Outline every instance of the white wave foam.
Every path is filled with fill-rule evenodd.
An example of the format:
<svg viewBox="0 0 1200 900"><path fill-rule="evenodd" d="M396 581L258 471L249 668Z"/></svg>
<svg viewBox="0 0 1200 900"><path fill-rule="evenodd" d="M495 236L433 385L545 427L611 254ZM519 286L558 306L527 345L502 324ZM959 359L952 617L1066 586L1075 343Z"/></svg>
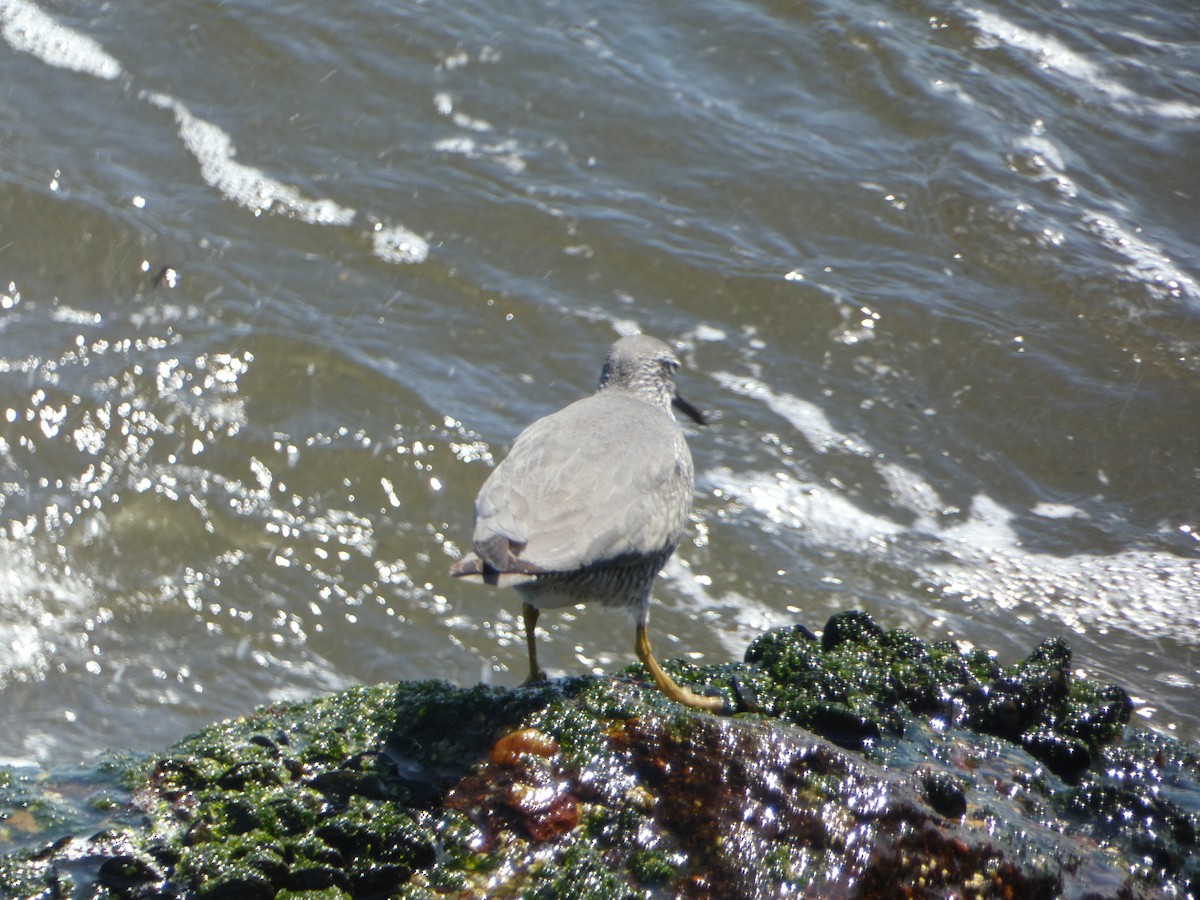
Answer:
<svg viewBox="0 0 1200 900"><path fill-rule="evenodd" d="M271 178L261 170L234 160L236 150L230 136L217 126L196 116L182 103L166 94L142 92L141 97L158 107L172 112L179 126L179 135L200 166L202 178L227 198L257 215L277 211L310 224L348 226L354 222L357 214L354 208L342 206L330 199L313 199L306 197L296 188ZM402 226L387 226L377 223L372 229L371 236L374 255L387 263L420 263L427 259L429 252L428 241Z"/></svg>
<svg viewBox="0 0 1200 900"><path fill-rule="evenodd" d="M429 255L429 243L413 232L401 226L387 226L377 223L372 232L373 253L384 262L395 263L407 263L411 264L424 262Z"/></svg>
<svg viewBox="0 0 1200 900"><path fill-rule="evenodd" d="M1011 47L1035 57L1039 67L1063 76L1101 94L1122 110L1140 113L1151 112L1164 118L1189 120L1200 119L1200 106L1180 101L1163 102L1143 96L1112 77L1104 68L1071 49L1052 35L1027 29L1013 23L993 11L976 8L963 8L964 12L981 32L976 44L982 48Z"/></svg>
<svg viewBox="0 0 1200 900"><path fill-rule="evenodd" d="M1173 637L1189 641L1200 640L1200 623L1194 614L1200 599L1200 561L1161 552L1129 550L1107 555L1074 554L1063 556L1028 551L1014 527L1015 514L984 494L974 497L969 520L944 530L938 537L955 561L946 565L923 565L924 575L940 586L943 594L971 599L982 597L1006 610L1031 605L1080 631L1087 628L1136 630L1142 637Z"/></svg>
<svg viewBox="0 0 1200 900"><path fill-rule="evenodd" d="M740 377L727 372L717 372L712 377L721 385L743 396L762 401L774 412L782 417L800 432L816 452L823 453L836 449L862 456L871 456L871 451L860 438L838 432L823 410L814 403L787 393L779 394L757 379Z"/></svg>
<svg viewBox="0 0 1200 900"><path fill-rule="evenodd" d="M1175 264L1162 248L1124 227L1111 216L1092 210L1086 210L1083 219L1084 227L1099 238L1101 242L1127 260L1126 271L1134 278L1182 298L1186 297L1194 303L1200 303L1200 291L1195 280Z"/></svg>
<svg viewBox="0 0 1200 900"><path fill-rule="evenodd" d="M891 565L908 568L934 592L949 599L990 603L1006 610L1036 609L1077 631L1121 629L1149 637L1170 637L1200 642L1200 624L1194 612L1200 602L1200 562L1161 552L1129 550L1107 555L1076 554L1064 556L1027 550L1014 525L1018 515L982 493L974 498L967 520L944 528L923 514L909 527L861 511L840 495L782 474L769 477L759 473L739 474L722 468L706 474L709 482L781 530L797 530L807 544L863 555ZM923 492L934 498L937 494L926 484Z"/></svg>
<svg viewBox="0 0 1200 900"><path fill-rule="evenodd" d="M194 115L183 103L164 93L141 91L138 97L174 114L182 142L200 165L202 178L226 198L258 215L274 211L313 225L352 225L357 212L328 198L316 199L305 197L299 189L272 178L261 170L234 160L236 151L231 137L219 127ZM0 36L17 52L26 53L56 67L84 73L103 80L113 80L123 75L122 65L95 40L61 24L28 0L0 0ZM421 263L428 257L429 245L423 238L399 226L384 227L376 224L371 236L374 255L388 263Z"/></svg>
<svg viewBox="0 0 1200 900"><path fill-rule="evenodd" d="M522 150L516 141L510 139L489 143L481 143L466 134L437 140L434 144L434 149L441 153L461 155L470 159L488 159L498 163L513 174L521 174L527 167Z"/></svg>
<svg viewBox="0 0 1200 900"><path fill-rule="evenodd" d="M328 225L350 225L356 213L353 208L343 207L328 199L313 200L305 197L295 188L271 178L259 169L234 161L235 148L229 135L217 126L193 115L186 106L168 95L143 91L140 96L155 106L173 112L179 127L179 133L185 145L198 162L205 182L217 189L228 199L258 215L277 209L311 224Z"/></svg>
<svg viewBox="0 0 1200 900"><path fill-rule="evenodd" d="M1034 124L1029 134L1013 140L1014 149L1024 155L1036 172L1037 180L1050 182L1064 196L1074 198L1080 193L1078 187L1067 174L1066 167L1062 153L1058 146L1046 137L1044 124L1040 120Z"/></svg>
<svg viewBox="0 0 1200 900"><path fill-rule="evenodd" d="M787 473L734 472L724 466L705 472L703 482L765 518L771 531L803 533L805 542L852 552L867 552L872 545L889 544L903 529L899 524L859 509L841 493L817 484L804 482Z"/></svg>
<svg viewBox="0 0 1200 900"><path fill-rule="evenodd" d="M1108 554L1053 554L1030 549L1016 526L1021 515L982 493L975 496L965 517L947 505L934 486L914 470L887 460L856 437L838 433L825 418L807 413L788 416L813 444L871 458L895 501L913 515L910 521L901 522L860 509L846 494L787 472L735 472L723 466L706 472L703 481L765 521L768 530L778 533L794 531L806 545L858 555L892 568L906 568L932 593L954 600L991 602L1002 609L1029 611L1031 607L1077 631L1119 629L1138 632L1142 637L1165 637L1200 642L1200 560L1157 551L1130 549ZM781 396L752 378L735 379L738 393L759 399L774 410ZM1086 517L1085 512L1072 507L1041 503L1027 512L1040 518L1073 519ZM781 409L793 412L794 403L788 402Z"/></svg>
<svg viewBox="0 0 1200 900"><path fill-rule="evenodd" d="M1200 290L1195 279L1186 272L1160 247L1143 235L1122 225L1113 216L1091 209L1083 209L1080 222L1084 230L1100 239L1101 243L1126 260L1125 270L1133 278L1180 299L1200 302ZM1069 198L1078 196L1079 190L1074 181L1067 175L1062 153L1056 145L1045 136L1044 127L1039 120L1029 134L1015 140L1013 146L1026 156L1039 173L1039 179L1052 182L1058 191ZM1050 227L1042 235L1057 234ZM1052 243L1062 241L1059 235Z"/></svg>
<svg viewBox="0 0 1200 900"><path fill-rule="evenodd" d="M123 71L119 62L105 51L101 45L93 39L62 25L42 11L38 6L25 0L0 0L0 34L13 50L30 54L55 67L83 73L104 80L119 78Z"/></svg>

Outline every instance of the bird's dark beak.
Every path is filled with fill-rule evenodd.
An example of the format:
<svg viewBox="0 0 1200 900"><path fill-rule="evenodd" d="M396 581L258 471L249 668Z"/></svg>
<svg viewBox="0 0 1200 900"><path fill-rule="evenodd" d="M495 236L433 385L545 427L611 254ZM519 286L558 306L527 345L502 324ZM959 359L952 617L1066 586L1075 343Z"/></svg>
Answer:
<svg viewBox="0 0 1200 900"><path fill-rule="evenodd" d="M695 422L700 425L707 425L708 423L704 414L698 409L676 392L672 400L672 405L685 414Z"/></svg>

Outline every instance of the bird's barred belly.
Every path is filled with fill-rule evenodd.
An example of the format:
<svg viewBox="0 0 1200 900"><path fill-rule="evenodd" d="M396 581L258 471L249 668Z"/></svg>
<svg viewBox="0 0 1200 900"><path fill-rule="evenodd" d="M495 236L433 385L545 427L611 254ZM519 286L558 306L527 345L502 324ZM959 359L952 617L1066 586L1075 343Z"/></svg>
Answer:
<svg viewBox="0 0 1200 900"><path fill-rule="evenodd" d="M670 550L635 564L618 566L596 566L572 572L540 576L536 581L516 588L522 599L541 609L555 608L591 602L597 602L606 606L623 607L636 606L648 602L654 579L670 555Z"/></svg>

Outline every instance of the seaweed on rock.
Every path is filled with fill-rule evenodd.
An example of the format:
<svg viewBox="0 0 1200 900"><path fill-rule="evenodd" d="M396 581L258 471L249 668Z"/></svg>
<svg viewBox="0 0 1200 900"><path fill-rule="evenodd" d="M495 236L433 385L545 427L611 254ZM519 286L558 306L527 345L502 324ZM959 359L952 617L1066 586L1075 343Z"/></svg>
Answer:
<svg viewBox="0 0 1200 900"><path fill-rule="evenodd" d="M861 612L831 618L820 639L801 626L762 634L740 664L703 668L668 662L675 676L711 685L744 707L736 717L718 717L673 705L633 666L611 678L578 678L516 691L421 682L351 690L303 704L268 706L247 717L211 726L151 759L111 768L109 798L131 784L133 796L107 810L103 831L0 854L0 897L218 898L515 897L547 898L848 896L1011 897L1182 897L1199 890L1200 769L1195 748L1158 736L1127 732L1131 703L1123 690L1075 676L1066 643L1049 639L1015 665L880 627ZM38 811L27 780L0 777L0 829L19 812ZM72 817L58 810L35 820L47 840Z"/></svg>

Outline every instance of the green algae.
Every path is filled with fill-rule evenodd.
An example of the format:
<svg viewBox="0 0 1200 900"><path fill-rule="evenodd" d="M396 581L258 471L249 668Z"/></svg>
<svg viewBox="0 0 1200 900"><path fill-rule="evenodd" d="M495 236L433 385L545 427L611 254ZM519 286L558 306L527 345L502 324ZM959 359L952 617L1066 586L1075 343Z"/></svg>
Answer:
<svg viewBox="0 0 1200 900"><path fill-rule="evenodd" d="M529 890L522 895L529 900L643 900L649 895L644 891L635 889L623 878L614 872L610 864L594 848L580 844L572 847L551 865L543 865L534 872Z"/></svg>
<svg viewBox="0 0 1200 900"><path fill-rule="evenodd" d="M330 887L322 890L301 890L297 891L285 890L279 891L275 896L275 900L350 900L351 895L342 889L334 887Z"/></svg>
<svg viewBox="0 0 1200 900"><path fill-rule="evenodd" d="M1121 736L1133 707L1127 693L1115 685L1098 685L1071 675L1071 649L1059 638L1046 639L1025 660L1002 668L987 653L962 654L950 641L927 645L906 630L884 631L861 612L835 614L820 641L803 627L768 632L751 643L745 659L769 675L775 689L760 692L763 712L794 722L844 746L860 749L875 744L886 735L902 736L908 716L936 719L1016 742L1065 778L1076 777L1089 766L1094 752Z"/></svg>
<svg viewBox="0 0 1200 900"><path fill-rule="evenodd" d="M1065 642L1048 639L1023 660L1005 667L984 651L962 653L952 642L924 643L908 631L886 631L860 612L833 617L820 639L802 627L769 632L753 642L743 663L701 668L672 660L665 665L677 679L721 691L742 712L729 719L683 709L654 689L639 665L608 679L576 678L520 690L460 689L436 681L358 688L303 704L281 704L205 729L152 759L109 766L105 780L135 790L129 805L118 787L93 795L94 812L109 816L112 826L97 837L0 855L0 897L61 897L79 877L102 896L324 898L391 896L420 900L451 895L486 897L769 897L804 891L868 894L887 885L961 896L1054 896L1063 884L1076 894L1147 896L1165 884L1180 897L1200 886L1197 847L1200 767L1194 749L1159 737L1127 733L1130 704L1125 691L1075 676ZM0 784L13 809L17 779L10 773Z"/></svg>

